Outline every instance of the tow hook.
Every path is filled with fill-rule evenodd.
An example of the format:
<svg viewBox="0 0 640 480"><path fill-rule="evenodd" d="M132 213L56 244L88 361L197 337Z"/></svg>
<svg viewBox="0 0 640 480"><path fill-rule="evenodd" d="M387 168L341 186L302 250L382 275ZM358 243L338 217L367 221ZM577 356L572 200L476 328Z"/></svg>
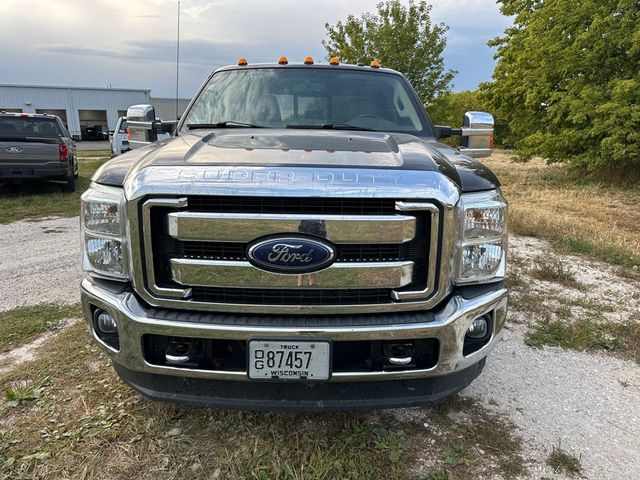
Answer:
<svg viewBox="0 0 640 480"><path fill-rule="evenodd" d="M193 343L180 340L172 340L167 347L165 354L165 360L167 364L174 365L182 365L190 362L194 353Z"/></svg>
<svg viewBox="0 0 640 480"><path fill-rule="evenodd" d="M406 366L412 363L413 360L414 348L412 343L387 343L383 345L383 356L388 363L393 366Z"/></svg>

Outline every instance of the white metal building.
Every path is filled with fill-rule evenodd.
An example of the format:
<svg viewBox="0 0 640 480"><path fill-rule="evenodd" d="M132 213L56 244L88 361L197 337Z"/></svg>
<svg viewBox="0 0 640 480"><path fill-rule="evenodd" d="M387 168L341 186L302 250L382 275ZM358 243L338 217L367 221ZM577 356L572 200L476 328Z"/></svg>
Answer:
<svg viewBox="0 0 640 480"><path fill-rule="evenodd" d="M104 131L114 131L119 116L125 116L129 106L139 104L153 104L156 108L156 115L164 120L175 120L176 103L175 99L150 97L150 90L134 89L78 87L0 84L0 111L31 113L47 113L59 116L67 127L71 135L80 137L85 127L100 125ZM184 111L190 100L182 98L178 100L179 116Z"/></svg>
<svg viewBox="0 0 640 480"><path fill-rule="evenodd" d="M71 135L81 136L82 127L99 125L105 130L114 130L119 116L124 116L128 107L135 104L150 104L150 91L133 89L44 86L28 85L6 85L0 85L0 111L6 111L30 113L48 113L59 116L67 126Z"/></svg>

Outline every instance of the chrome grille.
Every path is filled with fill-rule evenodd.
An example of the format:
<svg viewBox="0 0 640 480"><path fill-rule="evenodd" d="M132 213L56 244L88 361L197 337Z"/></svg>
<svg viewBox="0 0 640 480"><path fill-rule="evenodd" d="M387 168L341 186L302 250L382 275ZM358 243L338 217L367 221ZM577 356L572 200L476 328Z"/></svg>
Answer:
<svg viewBox="0 0 640 480"><path fill-rule="evenodd" d="M439 211L432 203L405 203L390 199L358 198L310 198L191 196L176 198L152 198L141 202L142 228L141 232L145 258L145 287L158 306L175 306L177 300L197 309L230 310L222 307L241 306L243 311L271 313L287 307L298 310L305 306L346 307L360 305L393 307L403 300L426 299L434 293L436 268L434 251L437 247ZM246 245L265 235L280 233L298 233L302 223L312 224L320 219L324 225L322 235L336 246L336 261L332 266L316 274L294 275L279 275L262 271L247 262ZM343 273L350 278L350 282L341 280Z"/></svg>

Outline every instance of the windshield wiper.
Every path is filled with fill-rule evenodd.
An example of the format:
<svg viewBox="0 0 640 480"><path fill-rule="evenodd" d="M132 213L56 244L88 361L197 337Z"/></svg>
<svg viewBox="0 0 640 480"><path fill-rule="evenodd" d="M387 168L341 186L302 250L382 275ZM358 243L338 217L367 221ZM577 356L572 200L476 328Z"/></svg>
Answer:
<svg viewBox="0 0 640 480"><path fill-rule="evenodd" d="M346 130L369 131L375 131L370 128L362 127L344 123L324 123L319 125L317 124L290 124L286 126L286 128L299 129L323 129Z"/></svg>
<svg viewBox="0 0 640 480"><path fill-rule="evenodd" d="M224 121L213 123L207 123L187 124L187 128L190 130L199 129L230 128L268 128L263 126L254 124L230 120L228 121Z"/></svg>

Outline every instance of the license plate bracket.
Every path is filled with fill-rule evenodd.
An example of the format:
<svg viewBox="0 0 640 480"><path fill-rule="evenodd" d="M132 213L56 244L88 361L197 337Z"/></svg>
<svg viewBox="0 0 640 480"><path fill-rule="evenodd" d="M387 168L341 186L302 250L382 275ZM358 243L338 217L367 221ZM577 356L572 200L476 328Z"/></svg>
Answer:
<svg viewBox="0 0 640 480"><path fill-rule="evenodd" d="M327 381L331 375L331 342L327 340L258 339L250 339L248 343L247 351L248 377L254 380L291 381Z"/></svg>

